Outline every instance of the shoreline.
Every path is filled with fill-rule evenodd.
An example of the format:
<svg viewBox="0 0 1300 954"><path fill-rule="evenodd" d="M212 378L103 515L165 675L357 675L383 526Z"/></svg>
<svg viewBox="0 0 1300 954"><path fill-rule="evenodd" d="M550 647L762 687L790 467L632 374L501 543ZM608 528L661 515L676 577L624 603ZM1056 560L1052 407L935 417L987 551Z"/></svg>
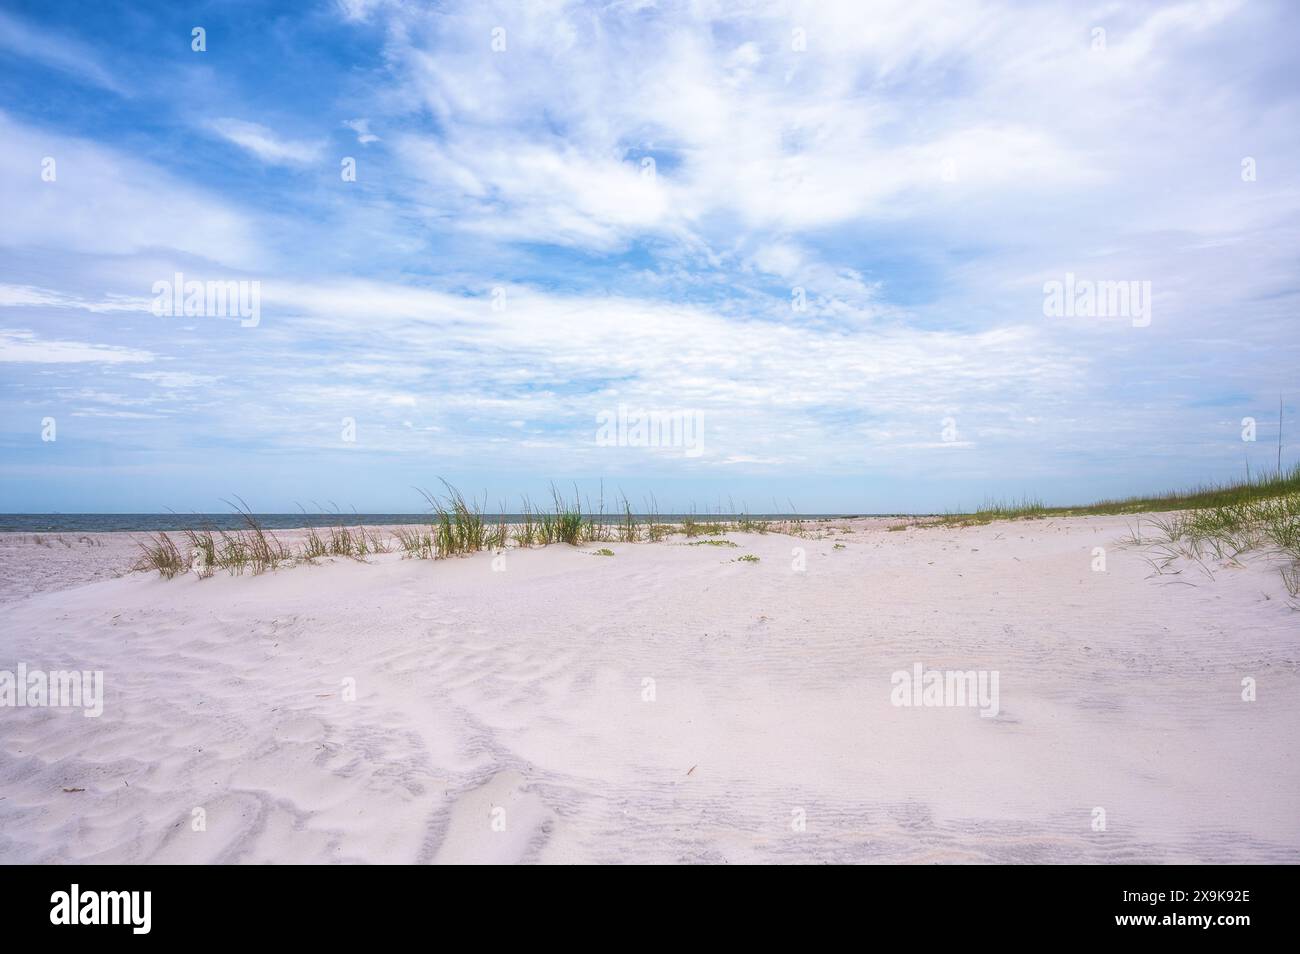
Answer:
<svg viewBox="0 0 1300 954"><path fill-rule="evenodd" d="M102 533L180 533L190 528L233 531L247 527L241 514L115 514L0 514L0 534L80 535ZM342 527L384 529L428 525L436 520L435 514L358 514L346 515L253 513L253 517L267 530L284 531L316 529L321 531ZM770 522L797 521L806 523L864 519L929 519L941 516L932 514L748 514L632 513L634 519L679 525L690 520L733 522L744 519ZM481 519L494 524L503 519L512 526L521 523L527 515L520 513L483 513ZM583 513L583 519L613 527L624 519L624 515L613 513ZM48 521L55 517L66 517L74 522L65 525Z"/></svg>

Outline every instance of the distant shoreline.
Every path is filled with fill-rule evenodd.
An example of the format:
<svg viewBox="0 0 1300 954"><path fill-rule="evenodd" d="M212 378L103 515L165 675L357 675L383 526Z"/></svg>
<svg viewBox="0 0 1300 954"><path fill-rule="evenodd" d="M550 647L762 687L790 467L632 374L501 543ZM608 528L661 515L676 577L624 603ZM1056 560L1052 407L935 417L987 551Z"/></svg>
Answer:
<svg viewBox="0 0 1300 954"><path fill-rule="evenodd" d="M35 533L156 532L171 532L203 526L216 530L235 530L244 526L244 519L239 513L159 514L76 514L0 514L0 532ZM375 527L421 525L430 523L435 515L428 513L381 513L345 514L323 513L294 514L253 513L254 517L268 530L291 530L345 525ZM657 514L656 520L667 523L680 523L687 519L706 520L733 520L742 516L758 520L833 520L860 517L898 517L923 515L882 514ZM523 514L483 513L484 520L495 522L503 517L508 524L522 521ZM621 514L583 514L598 523L613 524L623 519ZM650 514L634 514L645 518Z"/></svg>
<svg viewBox="0 0 1300 954"><path fill-rule="evenodd" d="M555 514L567 511L584 521L608 527L628 521L679 524L689 521L823 521L861 518L936 519L945 524L976 524L1008 519L1098 515L1128 515L1228 508L1300 494L1300 464L1221 483L1213 483L1151 495L1139 495L1078 505L1052 506L1028 497L1018 501L986 500L980 507L937 513L870 512L800 513L795 511L758 513L709 511L661 513L654 509L634 509L626 496L606 498L597 509L576 491L571 504L551 486ZM412 513L370 513L326 512L261 513L233 504L230 512L214 513L0 513L0 533L180 532L189 529L232 531L246 527L250 516L265 530L292 530L337 527L391 527L425 525L437 521L440 508L449 512L459 504L467 515L488 524L516 524L539 518L542 511L535 507L528 512L487 512L473 499L466 500L451 484L444 484L446 497L423 493L431 509Z"/></svg>

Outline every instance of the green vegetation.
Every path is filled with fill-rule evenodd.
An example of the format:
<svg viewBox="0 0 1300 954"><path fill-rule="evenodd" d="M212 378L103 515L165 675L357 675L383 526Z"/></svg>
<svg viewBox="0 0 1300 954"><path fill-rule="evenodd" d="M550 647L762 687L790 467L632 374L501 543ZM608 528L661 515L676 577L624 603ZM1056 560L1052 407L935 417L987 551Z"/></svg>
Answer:
<svg viewBox="0 0 1300 954"><path fill-rule="evenodd" d="M235 497L236 503L227 502L242 518L244 528L232 531L219 531L215 537L209 528L183 531L191 552L183 553L166 533L150 534L147 543L140 543L142 555L134 568L144 570L156 570L165 578L171 578L193 568L200 577L210 576L218 566L237 576L249 568L256 574L296 558L271 532L264 529L241 498Z"/></svg>
<svg viewBox="0 0 1300 954"><path fill-rule="evenodd" d="M168 579L185 572L189 567L189 560L184 559L174 543L166 533L161 532L150 536L148 544L140 544L143 552L141 558L134 568L138 570L157 570L163 578Z"/></svg>
<svg viewBox="0 0 1300 954"><path fill-rule="evenodd" d="M1214 575L1206 561L1234 564L1244 555L1258 553L1279 558L1284 562L1279 572L1290 597L1300 597L1300 494L1290 493L1278 496L1252 499L1174 512L1167 516L1149 517L1132 527L1126 545L1145 550L1147 561L1157 574L1165 574L1180 558L1192 561L1208 574ZM1150 528L1144 535L1143 522Z"/></svg>
<svg viewBox="0 0 1300 954"><path fill-rule="evenodd" d="M653 494L641 515L634 514L627 496L620 496L616 514L606 520L603 488L596 508L584 506L575 486L572 501L551 486L552 508L538 509L524 496L519 520L508 523L504 515L489 521L478 503L444 481L441 496L420 490L431 511L430 525L394 527L385 534L378 528L348 525L341 517L335 527L305 529L296 547L288 547L260 524L242 498L229 505L242 519L242 527L228 532L204 526L181 531L180 541L165 533L150 534L135 568L171 578L191 570L206 578L220 568L232 574L259 573L284 565L340 556L359 560L397 548L407 559L445 559L509 546L528 547L561 543L573 546L606 542L659 542L681 533L692 546L737 547L722 533L777 533L821 539L834 531L827 520L811 522L794 517L761 521L746 514L702 520L693 515L675 523L662 521ZM1154 568L1164 571L1176 558L1230 560L1249 552L1267 552L1284 558L1283 579L1292 596L1300 595L1300 465L1284 472L1233 483L1214 484L1161 495L1108 500L1085 506L1045 507L1040 500L1026 499L1017 503L989 502L974 512L920 518L887 525L888 532L920 527L982 525L993 521L1068 516L1165 513L1171 516L1147 518L1129 533L1128 545L1148 548ZM741 562L759 562L758 556L747 554L736 559ZM613 556L613 551L601 547L596 555ZM49 545L39 534L33 542Z"/></svg>
<svg viewBox="0 0 1300 954"><path fill-rule="evenodd" d="M1155 573L1168 573L1179 559L1191 560L1212 575L1207 561L1232 562L1254 552L1282 559L1280 570L1285 587L1292 597L1300 596L1300 464L1291 468L1237 481L1209 484L1159 495L1122 498L1082 506L1046 507L1040 501L1027 499L1017 503L989 502L973 513L955 513L888 527L889 531L914 526L973 526L1003 520L1095 515L1162 514L1139 520L1123 544L1144 550Z"/></svg>
<svg viewBox="0 0 1300 954"><path fill-rule="evenodd" d="M681 525L682 532L689 537L709 535L717 535L727 532L723 524L716 522L701 522L692 517L683 518Z"/></svg>
<svg viewBox="0 0 1300 954"><path fill-rule="evenodd" d="M518 521L508 522L503 514L489 520L476 499L468 498L444 479L441 495L421 490L431 516L427 526L400 526L389 529L386 536L378 528L348 525L340 515L334 527L304 527L295 546L287 546L262 526L240 497L231 506L242 519L243 527L230 532L203 527L182 530L184 541L179 544L165 533L152 534L141 546L142 554L134 569L155 570L168 579L192 570L204 579L220 569L235 575L249 571L256 574L279 567L339 556L363 561L369 556L397 550L405 558L436 560L505 549L512 542L521 548L562 543L574 546L608 542L660 542L678 533L689 537L717 537L727 532L780 533L802 536L809 534L799 519L758 520L744 514L728 519L701 520L691 515L678 523L664 521L652 494L642 515L634 514L626 496L621 496L618 511L606 520L603 488L595 508L581 499L576 486L571 501L552 485L550 509L540 509L524 496ZM736 543L723 539L692 540L690 544L736 548ZM594 555L614 556L614 551L602 546ZM758 557L746 556L744 562L758 562Z"/></svg>
<svg viewBox="0 0 1300 954"><path fill-rule="evenodd" d="M1100 501L1089 505L1062 507L1045 507L1040 500L1027 499L1017 502L989 501L973 513L950 513L937 518L937 523L944 525L969 525L989 523L995 520L1090 515L1118 515L1238 506L1252 502L1300 493L1300 464L1287 471L1277 472L1239 481L1204 485L1185 490L1150 496L1140 496ZM927 525L927 520L921 519L909 525ZM907 524L896 527L902 530Z"/></svg>
<svg viewBox="0 0 1300 954"><path fill-rule="evenodd" d="M445 481L441 481L446 491L443 495L435 495L423 489L419 491L429 505L434 519L431 528L433 555L439 559L481 551L486 548L488 541L487 528L480 509L476 502L466 500L460 492Z"/></svg>
<svg viewBox="0 0 1300 954"><path fill-rule="evenodd" d="M399 527L393 530L393 535L404 552L404 556L409 558L428 559L434 558L435 547L432 533L415 527Z"/></svg>
<svg viewBox="0 0 1300 954"><path fill-rule="evenodd" d="M574 546L578 545L588 538L586 534L590 532L591 521L584 522L581 508L576 489L573 504L569 505L553 486L552 493L555 508L554 523L554 538L546 542L561 542Z"/></svg>
<svg viewBox="0 0 1300 954"><path fill-rule="evenodd" d="M540 531L531 501L526 496L521 499L521 521L513 527L516 544L522 548L528 548L534 546L540 538Z"/></svg>
<svg viewBox="0 0 1300 954"><path fill-rule="evenodd" d="M622 515L617 529L619 542L636 542L639 537L638 523L631 510L629 502L624 494L622 498Z"/></svg>

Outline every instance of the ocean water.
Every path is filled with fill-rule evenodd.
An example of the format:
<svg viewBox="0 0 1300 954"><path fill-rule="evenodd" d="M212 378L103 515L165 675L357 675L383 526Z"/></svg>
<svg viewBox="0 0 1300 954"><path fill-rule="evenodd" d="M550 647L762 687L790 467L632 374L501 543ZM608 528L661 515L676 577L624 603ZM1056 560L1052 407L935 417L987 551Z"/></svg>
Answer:
<svg viewBox="0 0 1300 954"><path fill-rule="evenodd" d="M244 517L235 513L189 514L164 513L160 514L0 514L0 532L58 533L127 531L132 532L176 531L206 527L215 530L235 530L245 526ZM365 514L303 513L254 513L255 518L264 528L274 530L337 526L382 526L429 523L431 515L427 513L381 513ZM734 519L733 515L661 514L656 518L662 522L678 522L689 516L703 522ZM495 523L501 515L509 522L519 522L523 517L518 514L493 515L483 514L485 521ZM792 514L750 514L749 518L763 520L791 519ZM597 522L613 524L622 519L618 514L593 515ZM842 517L847 515L816 514L812 515L794 515L799 519L810 520ZM634 514L638 521L645 521L647 516Z"/></svg>

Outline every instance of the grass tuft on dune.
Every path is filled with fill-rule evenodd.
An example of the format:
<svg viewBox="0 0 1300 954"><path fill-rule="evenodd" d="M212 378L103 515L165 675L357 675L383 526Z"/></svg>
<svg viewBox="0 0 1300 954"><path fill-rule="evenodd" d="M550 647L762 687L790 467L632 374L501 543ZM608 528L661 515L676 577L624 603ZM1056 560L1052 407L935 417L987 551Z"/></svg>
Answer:
<svg viewBox="0 0 1300 954"><path fill-rule="evenodd" d="M643 515L635 515L626 496L621 496L619 510L607 519L603 490L594 508L574 489L572 500L551 485L552 508L538 508L524 496L519 521L509 524L503 514L490 519L476 498L468 498L444 479L441 494L419 489L431 513L428 526L394 526L386 537L376 528L349 526L340 515L338 524L325 528L306 527L302 541L294 547L287 546L262 525L240 497L228 504L241 516L244 526L234 531L215 531L205 526L183 530L184 546L164 533L151 534L140 546L142 553L134 568L140 571L156 571L167 580L190 571L205 579L220 569L236 576L250 570L253 574L330 557L365 560L368 556L397 550L404 558L440 560L486 551L502 551L512 543L521 548L559 544L574 546L610 542L659 542L675 534L712 537L731 531L758 533L777 532L800 535L806 532L798 518L769 521L742 514L728 520L699 521L693 515L676 524L662 520L652 496ZM711 539L698 542L733 547L731 542ZM614 555L608 548L600 548L596 555Z"/></svg>
<svg viewBox="0 0 1300 954"><path fill-rule="evenodd" d="M183 530L182 545L165 533L150 534L135 568L171 578L192 570L202 579L221 569L238 576L333 556L361 560L396 548L406 558L440 560L514 546L522 548L560 544L660 542L680 533L693 545L735 546L721 536L728 532L817 536L817 530L797 518L761 519L745 514L701 520L692 514L675 523L662 520L652 495L642 515L635 515L626 496L619 497L617 510L607 518L603 490L594 509L575 489L571 500L551 485L551 509L538 508L525 496L518 522L485 516L481 505L444 480L441 495L421 490L431 515L428 526L395 527L385 536L377 529L339 523L324 532L310 527L297 547L288 547L262 526L241 497L229 504L242 519L242 529L215 532L207 526ZM1257 550L1284 557L1283 579L1292 596L1300 595L1300 465L1287 472L1160 495L1102 501L1087 506L1048 507L1033 498L1014 502L990 501L974 512L919 518L888 525L886 530L901 531L913 527L957 527L985 525L994 521L1073 516L1167 513L1172 516L1147 519L1148 532L1132 529L1129 544L1153 549L1152 565L1161 570L1179 556L1194 560L1229 559Z"/></svg>
<svg viewBox="0 0 1300 954"><path fill-rule="evenodd" d="M1088 515L1169 514L1138 520L1125 544L1147 550L1149 563L1157 573L1166 573L1180 557L1194 562L1210 573L1206 560L1231 561L1250 553L1261 553L1284 560L1280 573L1290 597L1300 597L1300 464L1288 470L1276 471L1240 481L1211 484L1165 494L1108 500L1084 506L1050 508L1033 499L1015 503L989 503L973 513L944 515L936 520L914 522L921 526L970 526L1005 520Z"/></svg>
<svg viewBox="0 0 1300 954"><path fill-rule="evenodd" d="M1103 501L1081 506L1047 507L1039 500L1027 498L1017 502L988 501L976 511L949 513L938 518L943 525L974 525L1000 520L1057 516L1118 515L1197 509L1213 509L1235 506L1268 499L1300 494L1300 463L1288 471L1274 472L1243 480L1209 484L1159 495L1129 497Z"/></svg>

